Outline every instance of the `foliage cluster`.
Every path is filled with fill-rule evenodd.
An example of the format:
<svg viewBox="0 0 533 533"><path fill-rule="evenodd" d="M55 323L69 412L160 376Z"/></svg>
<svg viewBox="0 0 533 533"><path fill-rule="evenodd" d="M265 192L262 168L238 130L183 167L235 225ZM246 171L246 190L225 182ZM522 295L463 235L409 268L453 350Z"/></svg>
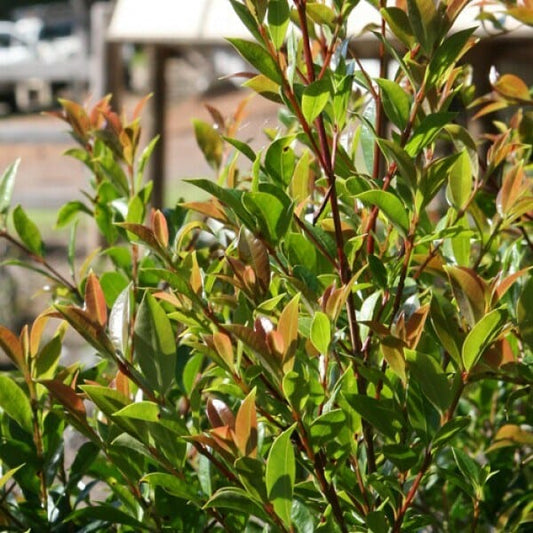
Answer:
<svg viewBox="0 0 533 533"><path fill-rule="evenodd" d="M140 151L139 106L131 120L112 111L107 97L89 109L63 100L61 115L78 146L67 153L84 163L91 177L84 200L69 201L58 213L58 226L72 225L67 276L50 266L39 231L22 207L9 203L17 166L7 169L0 182L0 236L28 254L24 265L40 272L52 288L52 304L17 334L0 325L0 345L17 370L0 375L0 459L2 464L0 522L5 531L267 531L296 532L526 530L532 521L531 400L533 333L532 227L531 92L521 79L509 73L495 80L492 93L476 100L465 55L477 43L473 28L454 31L454 23L468 1L409 0L394 7L370 2L381 14L382 26L367 29L381 47L381 74L373 79L350 48L345 21L364 6L356 0L229 0L254 39L230 41L258 73L246 73L246 87L280 103L280 125L259 152L237 137L244 106L230 118L209 106L214 125L195 120L196 138L216 177L193 182L210 197L164 210L149 210L151 183L143 182L143 172L156 140ZM62 366L60 357L66 328L77 331L99 358L93 366ZM79 264L76 252L76 219L91 216L101 234L102 245ZM491 133L474 138L456 112L474 106L479 116L507 111ZM85 438L72 461L65 462L65 439L73 430ZM531 23L531 3L520 6L502 4L500 9ZM386 58L395 59L395 71L387 77ZM484 23L500 21L485 11Z"/></svg>

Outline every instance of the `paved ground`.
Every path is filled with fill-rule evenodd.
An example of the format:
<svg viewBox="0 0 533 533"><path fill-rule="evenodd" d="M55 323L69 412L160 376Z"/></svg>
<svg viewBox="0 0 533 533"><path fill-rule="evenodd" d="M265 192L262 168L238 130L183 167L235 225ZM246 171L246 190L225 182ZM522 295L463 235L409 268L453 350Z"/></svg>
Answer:
<svg viewBox="0 0 533 533"><path fill-rule="evenodd" d="M15 187L13 201L29 208L57 208L67 200L80 197L79 191L84 188L87 175L80 163L61 154L73 145L65 131L67 125L55 118L45 115L10 116L0 120L0 172L17 158L21 157L21 164ZM192 118L200 118L207 121L212 121L203 104L208 103L216 107L225 115L231 115L239 102L247 93L234 91L226 94L209 97L189 97L171 106L167 120L167 154L166 169L168 190L176 190L175 181L187 177L211 176L212 172L205 163L195 141L191 123ZM255 146L264 142L263 127L275 125L276 105L256 96L247 107L248 115L238 133L241 140L255 139ZM133 109L135 102L134 96L126 99L126 109Z"/></svg>

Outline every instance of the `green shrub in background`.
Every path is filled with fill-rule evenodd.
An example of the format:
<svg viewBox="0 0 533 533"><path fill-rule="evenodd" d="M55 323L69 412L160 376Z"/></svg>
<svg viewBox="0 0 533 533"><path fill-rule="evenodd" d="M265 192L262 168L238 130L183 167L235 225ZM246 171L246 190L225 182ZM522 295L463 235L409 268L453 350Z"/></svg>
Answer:
<svg viewBox="0 0 533 533"><path fill-rule="evenodd" d="M67 276L51 268L38 229L21 206L9 206L16 166L6 170L0 183L1 236L28 254L27 266L41 272L53 289L51 306L17 334L0 326L0 345L17 369L0 375L0 459L2 464L0 522L4 531L245 531L249 532L528 531L532 524L531 401L533 330L532 232L531 95L523 81L507 73L494 82L492 93L474 103L479 116L498 109L511 109L509 121L496 123L492 134L476 138L455 119L475 97L467 66L459 61L477 42L472 29L454 31L454 21L468 1L408 0L407 7L382 7L383 26L373 33L398 64L392 75L372 79L349 49L344 28L348 15L357 16L358 1L229 0L253 39L230 41L257 71L244 84L280 104L280 127L268 133L269 143L258 153L237 136L242 108L230 119L210 107L215 126L196 120L195 135L216 177L194 181L210 198L161 211L149 209L151 183L143 182L143 171L155 141L140 152L139 107L131 121L112 112L107 97L90 109L63 100L60 116L68 123L78 147L68 151L89 169L91 177L84 200L67 203L58 213L58 226L72 226ZM66 328L77 330L99 359L94 366L61 366L60 356ZM81 262L76 258L76 219L81 215L93 218L105 244ZM65 462L65 438L75 432L85 439L70 462ZM525 22L531 22L531 5L508 9ZM390 36L398 40L402 48L392 48Z"/></svg>

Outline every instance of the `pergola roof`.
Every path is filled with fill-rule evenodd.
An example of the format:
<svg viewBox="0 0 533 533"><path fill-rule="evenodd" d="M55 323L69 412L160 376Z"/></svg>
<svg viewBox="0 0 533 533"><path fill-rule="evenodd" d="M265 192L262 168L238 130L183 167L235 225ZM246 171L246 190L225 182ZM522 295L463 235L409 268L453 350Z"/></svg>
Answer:
<svg viewBox="0 0 533 533"><path fill-rule="evenodd" d="M233 10L228 0L117 0L108 33L108 40L112 42L131 42L149 44L188 45L204 45L222 43L226 37L251 38L248 31ZM348 22L348 34L356 36L370 23L380 24L379 12L368 3L362 1L352 13ZM473 2L461 14L454 28L459 29L480 25L475 19L479 8L478 2ZM532 36L532 29L521 25L507 16L506 27L514 29L511 33L507 34L507 38ZM484 33L480 27L479 32Z"/></svg>

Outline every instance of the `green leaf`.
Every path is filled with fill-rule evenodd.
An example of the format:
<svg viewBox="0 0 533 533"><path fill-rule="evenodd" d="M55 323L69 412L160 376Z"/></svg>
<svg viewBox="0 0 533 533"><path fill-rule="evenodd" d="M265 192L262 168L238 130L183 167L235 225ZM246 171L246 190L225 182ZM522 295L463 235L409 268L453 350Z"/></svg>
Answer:
<svg viewBox="0 0 533 533"><path fill-rule="evenodd" d="M383 107L387 116L391 121L395 125L402 130L406 127L409 119L410 110L411 106L410 99L406 92L402 89L400 85L391 80L380 78L375 79L381 90L381 92Z"/></svg>
<svg viewBox="0 0 533 533"><path fill-rule="evenodd" d="M149 484L153 487L160 487L170 494L179 498L181 498L199 505L201 501L200 496L190 480L181 479L176 476L169 474L156 472L145 475L141 478L140 483L144 482Z"/></svg>
<svg viewBox="0 0 533 533"><path fill-rule="evenodd" d="M272 41L276 50L279 50L283 45L290 18L290 9L287 0L271 0L268 4L268 12L267 17L268 23L268 27Z"/></svg>
<svg viewBox="0 0 533 533"><path fill-rule="evenodd" d="M462 359L466 370L469 371L477 362L483 354L486 348L488 348L503 329L505 318L505 313L499 309L495 309L484 316L479 320L468 334L463 344L462 351Z"/></svg>
<svg viewBox="0 0 533 533"><path fill-rule="evenodd" d="M430 145L435 139L443 128L450 123L457 113L451 112L441 112L437 113L433 113L426 116L415 130L411 138L405 148L406 152L413 157L419 154L421 150Z"/></svg>
<svg viewBox="0 0 533 533"><path fill-rule="evenodd" d="M307 122L312 123L320 114L324 109L331 98L331 85L328 80L323 78L310 84L304 89L302 97L302 112Z"/></svg>
<svg viewBox="0 0 533 533"><path fill-rule="evenodd" d="M161 394L165 393L173 381L176 361L176 347L175 336L170 321L165 312L154 297L147 292L142 301L137 314L134 331L135 356L149 384Z"/></svg>
<svg viewBox="0 0 533 533"><path fill-rule="evenodd" d="M377 139L378 144L385 157L386 157L389 163L394 162L396 163L399 173L403 177L405 181L412 189L416 189L417 177L417 169L410 155L395 142L387 139Z"/></svg>
<svg viewBox="0 0 533 533"><path fill-rule="evenodd" d="M99 503L99 505L86 507L76 510L63 519L64 522L95 523L102 521L114 526L120 524L134 528L137 531L149 531L152 529L141 522L112 505Z"/></svg>
<svg viewBox="0 0 533 533"><path fill-rule="evenodd" d="M269 521L266 514L256 500L252 498L250 494L244 490L239 488L230 488L226 487L218 490L209 500L204 506L205 508L228 509L235 511L246 516L254 516Z"/></svg>
<svg viewBox="0 0 533 533"><path fill-rule="evenodd" d="M417 453L411 448L405 445L397 444L383 445L383 452L386 458L394 464L400 471L405 472L407 471L415 465L419 459L419 454Z"/></svg>
<svg viewBox="0 0 533 533"><path fill-rule="evenodd" d="M428 68L428 84L430 86L438 82L441 78L445 78L447 73L463 55L467 48L466 46L471 36L476 28L474 27L456 33L447 38L439 47L431 59Z"/></svg>
<svg viewBox="0 0 533 533"><path fill-rule="evenodd" d="M272 445L267 459L265 480L269 500L271 501L277 514L288 528L290 526L291 520L292 497L294 487L296 466L293 446L291 440L291 436L295 426L292 426L280 434L275 440Z"/></svg>
<svg viewBox="0 0 533 533"><path fill-rule="evenodd" d="M404 424L396 410L391 400L380 399L379 400L372 397L358 394L348 394L347 392L344 396L352 408L371 424L380 432L391 439L395 439L396 435L400 431Z"/></svg>
<svg viewBox="0 0 533 533"><path fill-rule="evenodd" d="M264 480L264 461L249 457L242 457L236 460L234 466L241 482L250 494L259 501L268 501Z"/></svg>
<svg viewBox="0 0 533 533"><path fill-rule="evenodd" d="M411 26L418 40L426 52L430 53L434 43L440 38L438 24L439 18L433 0L407 0L408 16Z"/></svg>
<svg viewBox="0 0 533 533"><path fill-rule="evenodd" d="M23 464L11 469L4 474L0 478L0 491L4 486L13 476L18 470L24 466L24 464Z"/></svg>
<svg viewBox="0 0 533 533"><path fill-rule="evenodd" d="M283 82L277 65L265 48L254 42L238 38L228 38L228 40L245 60L246 60L261 73L279 85Z"/></svg>
<svg viewBox="0 0 533 533"><path fill-rule="evenodd" d="M244 142L238 140L230 137L222 136L223 139L230 144L246 157L253 163L256 159L257 155L249 145Z"/></svg>
<svg viewBox="0 0 533 533"><path fill-rule="evenodd" d="M309 431L311 438L311 442L315 447L319 447L335 439L346 424L346 414L340 409L335 409L319 416L314 420L309 429Z"/></svg>
<svg viewBox="0 0 533 533"><path fill-rule="evenodd" d="M481 473L481 467L475 460L470 457L464 452L456 448L452 448L452 452L457 465L461 473L470 483L474 484L478 484L480 479Z"/></svg>
<svg viewBox="0 0 533 533"><path fill-rule="evenodd" d="M92 212L82 201L70 201L62 206L59 210L57 215L56 224L57 227L60 228L64 227L72 221L78 213L84 213L92 216Z"/></svg>
<svg viewBox="0 0 533 533"><path fill-rule="evenodd" d="M294 151L290 145L293 141L295 137L289 136L275 140L269 147L266 152L264 161L265 169L275 182L287 187L291 181L294 172L296 161L296 157Z"/></svg>
<svg viewBox="0 0 533 533"><path fill-rule="evenodd" d="M425 397L443 414L452 402L452 391L447 376L431 356L417 351L406 349L407 359L408 359L409 371L414 379L418 382Z"/></svg>
<svg viewBox="0 0 533 533"><path fill-rule="evenodd" d="M432 444L435 449L441 446L447 445L453 438L470 424L471 420L467 415L462 417L456 417L451 420L445 424L438 430L433 439Z"/></svg>
<svg viewBox="0 0 533 533"><path fill-rule="evenodd" d="M287 231L292 218L292 207L288 203L288 199L281 190L278 196L264 192L249 192L244 194L243 203L247 209L256 219L261 238L262 237L272 244L277 244Z"/></svg>
<svg viewBox="0 0 533 533"><path fill-rule="evenodd" d="M410 49L415 42L415 40L409 20L405 11L397 7L388 7L382 9L380 11L394 35L404 44Z"/></svg>
<svg viewBox="0 0 533 533"><path fill-rule="evenodd" d="M32 412L30 402L28 397L20 387L9 377L4 375L0 375L0 406L6 414L16 422L22 428L29 433L33 432Z"/></svg>
<svg viewBox="0 0 533 533"><path fill-rule="evenodd" d="M390 192L378 190L370 190L357 195L356 198L362 202L365 205L371 206L376 205L383 213L397 228L404 236L408 233L409 227L409 219L406 208L400 199Z"/></svg>
<svg viewBox="0 0 533 533"><path fill-rule="evenodd" d="M223 149L223 141L221 135L209 124L203 121L194 118L193 125L197 143L209 165L216 170L220 167L222 161Z"/></svg>
<svg viewBox="0 0 533 533"><path fill-rule="evenodd" d="M13 220L16 231L22 241L32 253L42 257L44 252L44 246L42 240L41 235L37 226L28 216L22 207L19 205L13 210Z"/></svg>
<svg viewBox="0 0 533 533"><path fill-rule="evenodd" d="M6 215L10 207L12 195L14 188L15 179L18 169L20 163L20 159L17 159L16 161L7 167L0 178L0 216Z"/></svg>
<svg viewBox="0 0 533 533"><path fill-rule="evenodd" d="M327 354L331 339L331 326L330 321L327 315L321 311L317 311L314 315L312 319L310 340L318 351L322 354Z"/></svg>
<svg viewBox="0 0 533 533"><path fill-rule="evenodd" d="M469 155L466 149L464 149L459 156L451 168L449 174L449 182L447 192L447 196L450 203L455 209L459 210L463 208L471 195L473 178Z"/></svg>
<svg viewBox="0 0 533 533"><path fill-rule="evenodd" d="M317 2L311 2L307 4L306 9L308 15L315 23L328 26L332 29L334 27L336 18L335 12L328 6L324 4Z"/></svg>
<svg viewBox="0 0 533 533"><path fill-rule="evenodd" d="M244 5L237 0L229 0L235 12L256 40L261 41L262 39L261 35L259 31L257 21L256 19L248 7Z"/></svg>

